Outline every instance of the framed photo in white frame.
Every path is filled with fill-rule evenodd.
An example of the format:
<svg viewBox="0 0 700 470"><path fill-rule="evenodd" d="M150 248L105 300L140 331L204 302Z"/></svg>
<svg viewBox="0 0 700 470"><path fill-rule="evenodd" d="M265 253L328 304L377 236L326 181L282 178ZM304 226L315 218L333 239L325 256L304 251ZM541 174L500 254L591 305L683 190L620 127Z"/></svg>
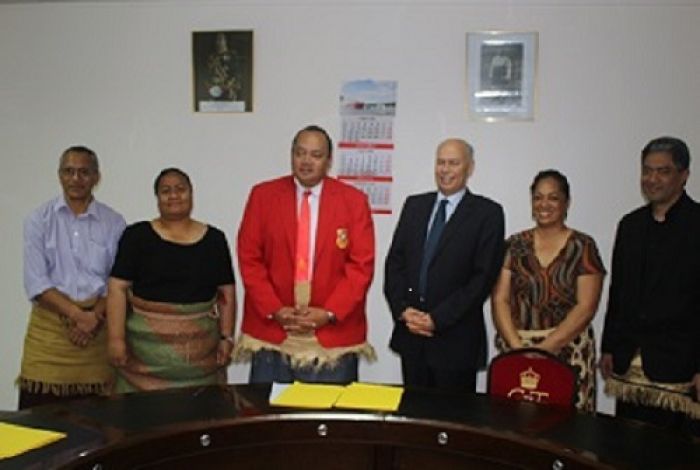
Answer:
<svg viewBox="0 0 700 470"><path fill-rule="evenodd" d="M483 32L467 33L466 43L468 106L470 118L489 121L508 120L534 120L535 91L537 64L538 32L517 32L487 31Z"/></svg>

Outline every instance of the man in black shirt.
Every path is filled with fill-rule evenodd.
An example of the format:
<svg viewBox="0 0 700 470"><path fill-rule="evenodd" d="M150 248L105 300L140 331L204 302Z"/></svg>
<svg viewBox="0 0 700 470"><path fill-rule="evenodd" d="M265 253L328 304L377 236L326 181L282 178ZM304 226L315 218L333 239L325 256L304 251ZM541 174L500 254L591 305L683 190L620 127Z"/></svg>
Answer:
<svg viewBox="0 0 700 470"><path fill-rule="evenodd" d="M651 140L642 151L641 187L648 204L624 216L618 227L613 254L610 291L602 343L601 372L606 381L606 392L617 399L616 415L698 434L700 414L700 267L700 206L685 193L685 186L689 173L689 149L683 141L669 136Z"/></svg>

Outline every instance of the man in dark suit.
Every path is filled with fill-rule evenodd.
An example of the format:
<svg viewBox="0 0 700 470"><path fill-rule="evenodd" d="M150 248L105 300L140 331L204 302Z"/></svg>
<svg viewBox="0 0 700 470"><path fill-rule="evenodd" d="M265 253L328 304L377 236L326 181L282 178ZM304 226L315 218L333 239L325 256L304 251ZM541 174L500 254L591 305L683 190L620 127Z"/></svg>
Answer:
<svg viewBox="0 0 700 470"><path fill-rule="evenodd" d="M700 435L700 320L700 205L687 195L685 187L689 173L690 152L682 140L670 136L652 140L642 151L641 188L648 203L623 217L619 224L613 252L611 283L602 343L601 372L606 381L606 392L617 398L616 416L640 420Z"/></svg>
<svg viewBox="0 0 700 470"><path fill-rule="evenodd" d="M403 381L405 385L475 392L477 371L485 365L487 353L483 306L502 265L504 246L504 217L501 205L467 190L467 181L474 169L473 148L462 139L447 139L438 146L435 164L435 177L438 191L411 196L406 200L386 259L384 292L395 322L390 347L401 356Z"/></svg>

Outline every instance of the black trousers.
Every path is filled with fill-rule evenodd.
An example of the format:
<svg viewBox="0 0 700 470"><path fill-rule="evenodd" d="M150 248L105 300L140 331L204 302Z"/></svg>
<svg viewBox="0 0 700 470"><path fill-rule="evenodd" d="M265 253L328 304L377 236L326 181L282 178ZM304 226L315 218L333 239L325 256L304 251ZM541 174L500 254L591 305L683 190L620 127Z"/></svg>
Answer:
<svg viewBox="0 0 700 470"><path fill-rule="evenodd" d="M428 365L425 361L419 358L407 357L401 357L402 373L404 385L425 388L437 389L446 391L475 393L476 389L477 369L469 369L439 368Z"/></svg>
<svg viewBox="0 0 700 470"><path fill-rule="evenodd" d="M23 390L20 390L18 408L20 410L37 406L44 405L61 403L65 403L76 399L93 397L99 395L93 394L83 395L74 394L76 395L64 395L60 396L49 393L35 393Z"/></svg>

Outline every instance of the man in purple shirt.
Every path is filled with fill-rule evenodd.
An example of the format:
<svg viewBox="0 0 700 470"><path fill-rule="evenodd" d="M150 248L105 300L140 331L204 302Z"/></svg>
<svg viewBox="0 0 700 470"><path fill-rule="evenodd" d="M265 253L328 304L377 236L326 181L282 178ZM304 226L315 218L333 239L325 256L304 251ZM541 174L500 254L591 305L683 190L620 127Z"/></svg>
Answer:
<svg viewBox="0 0 700 470"><path fill-rule="evenodd" d="M122 216L107 206L95 200L92 193L100 178L97 155L85 146L69 147L61 156L58 172L63 194L43 204L26 218L24 228L24 283L27 296L32 302L32 311L25 339L21 370L18 382L20 388L19 409L90 395L108 393L114 378L107 357L104 325L106 284L114 258L118 241L126 224Z"/></svg>

